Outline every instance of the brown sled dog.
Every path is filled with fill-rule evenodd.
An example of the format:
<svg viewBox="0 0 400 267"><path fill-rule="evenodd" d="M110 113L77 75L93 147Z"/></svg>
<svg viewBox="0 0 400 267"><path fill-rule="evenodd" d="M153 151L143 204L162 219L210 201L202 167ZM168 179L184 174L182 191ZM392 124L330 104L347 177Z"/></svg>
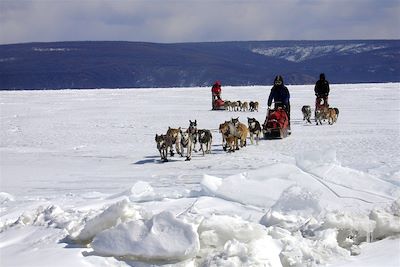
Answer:
<svg viewBox="0 0 400 267"><path fill-rule="evenodd" d="M231 118L231 120L229 124L230 129L230 133L236 137L237 137L240 142L240 147L242 147L246 146L246 141L249 131L246 125L240 122L238 117L236 118ZM236 146L236 150L240 149L239 148L237 144Z"/></svg>
<svg viewBox="0 0 400 267"><path fill-rule="evenodd" d="M166 134L172 141L175 146L176 150L176 152L182 156L183 156L183 152L181 148L181 128L174 128L168 127L168 130ZM170 148L170 155L173 156L174 156L173 147L172 145Z"/></svg>
<svg viewBox="0 0 400 267"><path fill-rule="evenodd" d="M328 123L331 125L337 121L337 114L334 108L328 108L327 119L328 119Z"/></svg>

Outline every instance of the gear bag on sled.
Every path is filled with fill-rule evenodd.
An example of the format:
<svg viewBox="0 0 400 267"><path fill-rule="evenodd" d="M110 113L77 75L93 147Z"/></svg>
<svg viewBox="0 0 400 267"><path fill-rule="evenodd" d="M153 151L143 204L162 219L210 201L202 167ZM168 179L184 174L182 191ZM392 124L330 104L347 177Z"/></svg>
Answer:
<svg viewBox="0 0 400 267"><path fill-rule="evenodd" d="M224 103L225 102L221 99L216 98L215 100L213 97L212 104L212 110L225 110Z"/></svg>
<svg viewBox="0 0 400 267"><path fill-rule="evenodd" d="M288 133L289 122L287 113L286 112L283 107L277 107L274 109L268 109L267 116L265 121L263 125L263 130L264 138L267 139L283 138L287 137Z"/></svg>

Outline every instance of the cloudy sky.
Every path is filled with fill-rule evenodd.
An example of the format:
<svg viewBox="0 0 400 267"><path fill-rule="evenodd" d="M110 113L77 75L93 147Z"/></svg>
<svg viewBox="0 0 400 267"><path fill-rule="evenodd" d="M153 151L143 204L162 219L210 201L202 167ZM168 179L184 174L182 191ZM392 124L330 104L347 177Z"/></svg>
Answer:
<svg viewBox="0 0 400 267"><path fill-rule="evenodd" d="M258 40L315 40L348 39L400 39L400 0L219 0L56 0L0 0L0 44L43 41L112 40L141 41L166 43L210 41Z"/></svg>

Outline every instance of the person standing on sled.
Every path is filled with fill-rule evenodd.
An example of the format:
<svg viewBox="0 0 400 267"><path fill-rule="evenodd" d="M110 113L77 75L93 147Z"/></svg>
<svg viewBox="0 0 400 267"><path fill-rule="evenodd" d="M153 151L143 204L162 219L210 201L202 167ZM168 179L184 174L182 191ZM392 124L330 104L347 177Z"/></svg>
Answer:
<svg viewBox="0 0 400 267"><path fill-rule="evenodd" d="M212 94L212 106L214 110L215 108L215 101L217 100L221 100L221 85L220 81L216 81L213 85L211 90Z"/></svg>
<svg viewBox="0 0 400 267"><path fill-rule="evenodd" d="M316 83L314 89L315 94L316 98L316 110L322 106L329 107L328 102L328 96L330 91L329 82L326 80L325 75L326 74L322 73L321 72L319 80ZM323 104L322 102L323 100Z"/></svg>
<svg viewBox="0 0 400 267"><path fill-rule="evenodd" d="M290 134L290 94L288 88L284 85L282 75L277 75L274 80L274 84L269 95L268 102L268 108L269 110L273 100L275 103L275 109L279 107L283 108L287 114L288 118L288 129Z"/></svg>

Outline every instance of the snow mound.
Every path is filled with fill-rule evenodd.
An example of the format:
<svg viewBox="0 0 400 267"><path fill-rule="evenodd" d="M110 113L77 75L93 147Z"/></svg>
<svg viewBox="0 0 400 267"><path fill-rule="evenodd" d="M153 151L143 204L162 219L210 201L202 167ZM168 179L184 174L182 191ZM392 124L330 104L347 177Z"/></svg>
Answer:
<svg viewBox="0 0 400 267"><path fill-rule="evenodd" d="M129 220L134 220L141 219L141 215L139 211L129 202L125 199L110 206L105 210L101 213L86 222L80 232L76 236L73 232L71 235L71 238L76 241L82 243L90 243L91 241L97 234L122 222L125 222Z"/></svg>
<svg viewBox="0 0 400 267"><path fill-rule="evenodd" d="M371 234L375 226L375 222L369 219L367 214L360 214L353 212L336 211L328 213L322 220L323 222L320 229L329 229L333 230L337 233L336 238L337 242L339 246L348 250L353 254L359 254L359 245L363 242L371 242Z"/></svg>
<svg viewBox="0 0 400 267"><path fill-rule="evenodd" d="M320 203L319 195L317 193L311 192L297 185L294 185L284 190L281 196L278 200L271 208L274 210L278 210L286 212L290 212L298 214L302 213L316 215L320 213L322 209L319 203Z"/></svg>
<svg viewBox="0 0 400 267"><path fill-rule="evenodd" d="M373 233L374 238L378 239L382 239L386 237L400 234L400 198L393 202L391 206L381 209L376 208L372 210L369 216L370 219L376 222L376 226Z"/></svg>
<svg viewBox="0 0 400 267"><path fill-rule="evenodd" d="M21 225L25 226L29 225L49 227L56 228L65 229L69 228L72 224L71 223L71 216L66 212L56 205L50 205L46 207L40 206L36 209L31 211L27 211L20 215L17 220L9 226L16 226Z"/></svg>
<svg viewBox="0 0 400 267"><path fill-rule="evenodd" d="M294 182L287 179L289 178L291 171L299 172L293 165L282 164L285 165L277 164L274 166L269 166L256 171L251 172L250 174L244 173L230 176L224 179L208 175L204 175L201 184L204 194L221 198L227 200L262 207L268 206L273 204L283 190L292 185Z"/></svg>
<svg viewBox="0 0 400 267"><path fill-rule="evenodd" d="M314 266L318 264L327 264L334 258L346 258L351 254L345 249L340 247L337 242L337 232L332 229L316 232L315 236L312 239L302 238L301 233L299 232L292 233L283 231L278 228L270 228L270 234L276 238L279 238L283 245L283 248L280 257L283 266Z"/></svg>
<svg viewBox="0 0 400 267"><path fill-rule="evenodd" d="M278 241L274 241L268 234L265 228L259 224L249 222L244 220L239 217L235 217L224 215L214 215L203 220L199 226L198 230L200 238L201 249L198 255L198 266L281 266L279 255L281 249Z"/></svg>
<svg viewBox="0 0 400 267"><path fill-rule="evenodd" d="M268 227L274 225L292 231L297 230L309 220L315 216L319 215L322 210L319 203L318 194L310 192L299 186L295 185L286 189L278 200L265 215L261 218L260 223Z"/></svg>
<svg viewBox="0 0 400 267"><path fill-rule="evenodd" d="M197 233L190 224L185 223L175 218L173 214L169 212L163 212L153 216L149 221L139 220L121 223L115 227L106 230L96 235L91 245L95 253L105 256L119 256L131 259L137 259L150 262L156 261L177 262L185 260L194 257L197 253L199 249L199 238Z"/></svg>
<svg viewBox="0 0 400 267"><path fill-rule="evenodd" d="M10 201L15 201L14 195L13 197L11 194L4 192L0 192L0 204L2 204L6 203Z"/></svg>
<svg viewBox="0 0 400 267"><path fill-rule="evenodd" d="M155 198L155 193L153 188L149 183L142 181L137 181L132 187L127 190L117 194L108 197L108 199L114 199L122 197L128 197L132 201L139 201L154 200Z"/></svg>

